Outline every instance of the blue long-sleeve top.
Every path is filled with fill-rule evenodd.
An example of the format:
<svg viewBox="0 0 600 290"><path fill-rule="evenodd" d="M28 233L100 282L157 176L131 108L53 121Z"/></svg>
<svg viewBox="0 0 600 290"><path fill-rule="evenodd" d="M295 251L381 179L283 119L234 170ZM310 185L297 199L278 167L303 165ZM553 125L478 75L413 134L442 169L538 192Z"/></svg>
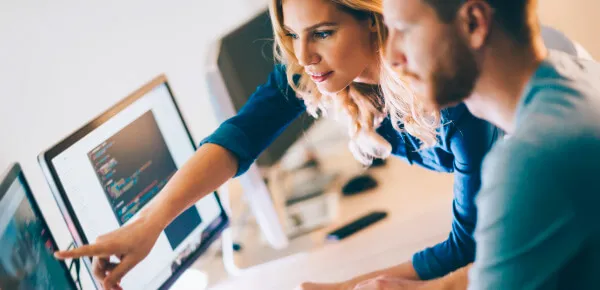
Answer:
<svg viewBox="0 0 600 290"><path fill-rule="evenodd" d="M481 185L480 172L483 158L498 137L499 132L496 127L471 115L464 104L442 110L442 125L439 130L439 141L437 145L428 149L418 150L420 144L417 138L405 132L400 132L394 129L388 117L376 131L391 143L393 155L431 170L442 172L452 172L454 176L453 223L448 239L434 246L414 254L412 261L414 268L421 279L428 280L443 276L474 261L475 255L475 243L473 235L476 223L476 210L474 199ZM237 176L243 174L255 160L286 127L306 109L302 100L298 99L287 83L285 67L277 65L265 84L258 87L244 107L233 117L223 122L215 132L203 140L201 144L210 143L219 145L229 150L237 157L238 165Z"/></svg>

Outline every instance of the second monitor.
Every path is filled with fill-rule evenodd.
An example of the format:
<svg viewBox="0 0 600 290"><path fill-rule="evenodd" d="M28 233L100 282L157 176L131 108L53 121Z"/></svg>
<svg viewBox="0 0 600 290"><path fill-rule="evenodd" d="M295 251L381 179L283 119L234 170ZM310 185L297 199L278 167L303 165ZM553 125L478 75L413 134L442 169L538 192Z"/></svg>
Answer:
<svg viewBox="0 0 600 290"><path fill-rule="evenodd" d="M49 289L73 290L78 289L63 261L59 261L54 258L53 252L57 250L57 245L41 212L19 164L13 164L7 173L0 177L0 289L22 290L35 289Z"/></svg>

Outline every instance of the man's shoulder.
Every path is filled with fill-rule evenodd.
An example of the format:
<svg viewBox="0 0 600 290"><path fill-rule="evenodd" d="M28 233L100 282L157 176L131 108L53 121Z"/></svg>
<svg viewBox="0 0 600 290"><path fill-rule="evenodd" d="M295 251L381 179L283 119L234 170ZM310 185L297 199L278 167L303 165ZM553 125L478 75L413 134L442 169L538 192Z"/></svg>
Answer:
<svg viewBox="0 0 600 290"><path fill-rule="evenodd" d="M598 96L600 92L600 64L592 60L583 59L558 51L550 51L548 56L540 65L532 77L530 83L526 89L523 102L526 106L530 102L543 100L551 103L566 99L583 99L589 101L599 100L600 98L587 99L582 97L593 95Z"/></svg>
<svg viewBox="0 0 600 290"><path fill-rule="evenodd" d="M519 124L514 133L498 144L494 154L506 155L525 158L522 162L527 162L539 160L545 160L555 156L562 156L580 153L585 153L581 150L590 150L594 148L600 148L600 118L581 116L588 113L572 110L566 110L566 112L559 112L556 110L551 112L544 111L540 112L533 111Z"/></svg>
<svg viewBox="0 0 600 290"><path fill-rule="evenodd" d="M563 189L570 187L574 190L580 186L584 189L586 182L597 179L591 175L600 173L600 125L587 126L572 126L558 123L552 124L544 123L545 119L538 119L525 129L517 130L513 135L497 143L486 159L484 166L484 178L489 178L505 184L510 183L517 190L524 187L528 188L532 184L552 184ZM530 191L536 191L534 186Z"/></svg>
<svg viewBox="0 0 600 290"><path fill-rule="evenodd" d="M590 134L594 136L600 131L600 66L594 63L587 67L584 62L563 54L559 54L549 58L538 70L527 88L517 111L515 127L515 135L516 139L532 140L538 138L538 143L550 145L546 141L550 140L555 142L566 141L576 141L580 139L586 139Z"/></svg>

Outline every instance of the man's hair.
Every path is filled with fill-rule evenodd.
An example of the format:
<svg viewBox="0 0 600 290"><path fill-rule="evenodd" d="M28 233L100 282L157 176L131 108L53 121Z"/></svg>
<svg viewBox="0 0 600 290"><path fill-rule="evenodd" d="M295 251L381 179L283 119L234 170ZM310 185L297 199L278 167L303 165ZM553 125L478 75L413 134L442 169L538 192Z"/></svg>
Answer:
<svg viewBox="0 0 600 290"><path fill-rule="evenodd" d="M532 24L530 16L530 10L536 8L537 0L485 0L494 10L494 21L499 24L502 28L518 42L523 43L530 41L532 32L538 30L536 18ZM442 21L447 23L451 22L456 18L458 11L463 4L470 0L422 0L432 7L433 7Z"/></svg>

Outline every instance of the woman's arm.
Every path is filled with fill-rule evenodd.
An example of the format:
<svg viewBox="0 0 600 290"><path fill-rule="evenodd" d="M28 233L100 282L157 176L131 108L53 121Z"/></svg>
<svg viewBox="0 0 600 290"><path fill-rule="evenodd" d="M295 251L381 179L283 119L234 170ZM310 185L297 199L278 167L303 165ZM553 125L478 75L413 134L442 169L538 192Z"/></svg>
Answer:
<svg viewBox="0 0 600 290"><path fill-rule="evenodd" d="M171 179L154 200L131 222L115 231L99 237L94 244L85 246L69 251L56 253L57 258L76 258L84 256L94 256L94 275L102 281L106 289L119 289L118 285L123 276L148 255L163 229L181 213L197 201L213 191L233 176L242 174L265 148L283 131L285 127L306 109L288 86L283 67L277 66L271 74L267 83L259 87L247 103L237 115L223 123L214 133L203 141L200 148ZM120 257L121 262L117 264L111 263L109 257L114 256Z"/></svg>
<svg viewBox="0 0 600 290"><path fill-rule="evenodd" d="M208 194L213 192L228 180L233 177L237 170L238 166L236 157L228 150L218 145L210 144L202 145L198 150L171 179L163 189L142 212L141 215L148 220L151 225L158 228L160 232L175 219L178 215Z"/></svg>
<svg viewBox="0 0 600 290"><path fill-rule="evenodd" d="M395 154L406 159L412 164L416 164L431 170L454 172L454 183L453 218L452 229L447 239L440 243L415 254L412 261L403 263L397 266L363 275L342 283L326 284L305 283L301 289L308 290L332 290L353 289L353 285L379 277L390 277L403 280L426 280L433 283L411 283L417 285L431 287L447 281L437 279L457 270L474 261L475 252L475 241L473 237L476 221L476 210L474 202L474 198L481 185L480 168L484 157L498 137L499 133L497 128L486 122L476 118L468 111L463 104L444 112L443 124L447 123L440 131L440 146L424 150L418 150L418 140L410 135L393 131L391 124L386 124L377 131L392 144Z"/></svg>
<svg viewBox="0 0 600 290"><path fill-rule="evenodd" d="M474 261L475 255L475 240L473 236L476 224L477 210L475 204L475 197L481 186L481 167L484 157L501 135L499 129L487 122L473 116L463 104L444 112L444 122L449 124L441 129L441 140L443 147L453 155L454 193L452 208L453 217L452 228L447 240L413 255L413 264L420 277L425 280L435 279L446 275Z"/></svg>
<svg viewBox="0 0 600 290"><path fill-rule="evenodd" d="M216 131L201 142L201 145L209 143L216 144L226 148L235 155L238 160L238 167L235 177L243 174L263 151L285 130L290 123L307 110L304 104L295 94L293 90L288 84L284 65L277 65L265 85L259 86L246 105L239 111L237 115L222 123Z"/></svg>
<svg viewBox="0 0 600 290"><path fill-rule="evenodd" d="M98 237L94 244L83 246L70 251L56 253L57 258L78 258L84 256L93 256L100 259L94 259L93 269L95 277L102 281L105 289L119 289L118 284L124 275L147 256L164 228L182 212L203 197L212 192L235 174L237 167L237 162L234 156L225 149L217 145L209 144L201 147L185 165L173 176L157 197L139 214L138 218L113 232ZM110 262L110 256L114 255L121 258L121 263L117 264Z"/></svg>
<svg viewBox="0 0 600 290"><path fill-rule="evenodd" d="M309 283L309 282L301 284L296 290L352 290L363 282L382 277L392 277L414 281L419 279L410 261L388 268L376 271L356 277L345 282L324 284L320 283Z"/></svg>
<svg viewBox="0 0 600 290"><path fill-rule="evenodd" d="M146 211L148 216L163 228L182 212L204 196L212 192L232 177L242 175L257 158L285 128L305 110L303 103L295 95L293 91L288 85L284 66L276 65L267 82L258 88L238 114L222 123L216 131L201 142L199 150L179 171L167 185L163 191Z"/></svg>

